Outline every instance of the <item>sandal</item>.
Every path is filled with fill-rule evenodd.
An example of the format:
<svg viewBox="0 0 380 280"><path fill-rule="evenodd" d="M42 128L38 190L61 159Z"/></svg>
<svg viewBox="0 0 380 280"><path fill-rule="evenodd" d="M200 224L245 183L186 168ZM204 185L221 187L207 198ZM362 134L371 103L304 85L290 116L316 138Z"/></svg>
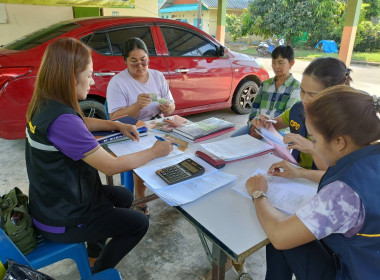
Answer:
<svg viewBox="0 0 380 280"><path fill-rule="evenodd" d="M149 220L150 216L149 209L147 205L143 206L145 207L137 206L136 207L135 205L134 210L139 211L145 214Z"/></svg>

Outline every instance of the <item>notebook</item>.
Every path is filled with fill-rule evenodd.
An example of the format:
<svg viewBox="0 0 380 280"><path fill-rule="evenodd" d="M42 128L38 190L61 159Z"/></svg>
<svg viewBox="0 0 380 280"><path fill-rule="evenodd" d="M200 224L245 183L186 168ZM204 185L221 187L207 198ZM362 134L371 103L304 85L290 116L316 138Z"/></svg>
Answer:
<svg viewBox="0 0 380 280"><path fill-rule="evenodd" d="M229 132L229 131L233 130L235 125L233 123L214 117L213 117L197 122L195 122L178 127L174 128L172 131L180 135L193 141L198 142L197 140L205 136L204 140L211 137L205 138L208 136L223 131L223 133ZM221 135L218 134L214 136Z"/></svg>
<svg viewBox="0 0 380 280"><path fill-rule="evenodd" d="M96 132L92 132L92 133L97 140L99 144L103 145L125 140L129 139L128 137L124 136L121 132L117 131L94 131ZM111 120L115 121L118 121L126 124L130 124L135 125L139 133L140 138L141 137L147 135L148 130L145 124L145 123L130 116L124 116L117 118Z"/></svg>

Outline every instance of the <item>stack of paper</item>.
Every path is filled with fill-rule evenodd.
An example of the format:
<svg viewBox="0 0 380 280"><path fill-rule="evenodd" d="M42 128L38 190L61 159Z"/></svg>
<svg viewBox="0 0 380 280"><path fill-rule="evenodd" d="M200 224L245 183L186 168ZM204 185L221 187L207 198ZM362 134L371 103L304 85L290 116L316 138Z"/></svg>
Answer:
<svg viewBox="0 0 380 280"><path fill-rule="evenodd" d="M182 205L188 203L197 199L208 193L226 185L237 179L237 176L222 172L216 169L195 156L188 154L184 154L179 156L170 158L170 159L153 164L143 166L134 170L137 175L141 178L150 189L169 205L174 206ZM191 158L205 168L205 173L201 176L190 179L173 185L169 185L155 173L157 170L179 163L187 158Z"/></svg>
<svg viewBox="0 0 380 280"><path fill-rule="evenodd" d="M258 169L249 177L254 176L259 174L263 174L267 178L268 186L267 197L268 199L274 207L289 214L293 214L300 208L309 202L315 195L318 188L298 183L292 180L280 177L267 175L264 170ZM246 188L245 184L249 176L238 185L231 188L240 194L250 199L251 199Z"/></svg>
<svg viewBox="0 0 380 280"><path fill-rule="evenodd" d="M145 150L152 147L157 140L153 134L148 134L147 136L140 138L140 142L134 141L126 141L109 144L108 147L116 156L121 156ZM172 152L166 157L170 157L182 154L184 153L174 145ZM159 158L152 161L150 162L159 161L163 158Z"/></svg>
<svg viewBox="0 0 380 280"><path fill-rule="evenodd" d="M214 142L203 144L200 145L209 152L226 161L232 161L249 157L259 154L263 152L269 151L273 149L273 147L249 135L244 135L225 139Z"/></svg>

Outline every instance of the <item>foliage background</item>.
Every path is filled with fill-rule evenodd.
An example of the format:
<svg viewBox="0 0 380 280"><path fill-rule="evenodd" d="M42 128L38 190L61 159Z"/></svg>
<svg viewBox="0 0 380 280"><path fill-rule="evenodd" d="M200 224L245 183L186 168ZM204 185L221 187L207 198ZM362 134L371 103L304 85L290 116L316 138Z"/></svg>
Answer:
<svg viewBox="0 0 380 280"><path fill-rule="evenodd" d="M302 1L292 0L275 0L271 1L263 0L256 0L249 4L248 10L244 12L240 18L235 15L227 15L226 22L226 26L230 34L235 41L244 36L254 34L267 38L277 36L284 38L287 44L292 44L300 36L307 32L307 40L304 45L306 47L313 47L322 39L333 40L339 45L341 40L346 12L347 0L306 0ZM379 21L380 11L380 0L363 0L355 43L353 51L370 52L380 51L380 25Z"/></svg>

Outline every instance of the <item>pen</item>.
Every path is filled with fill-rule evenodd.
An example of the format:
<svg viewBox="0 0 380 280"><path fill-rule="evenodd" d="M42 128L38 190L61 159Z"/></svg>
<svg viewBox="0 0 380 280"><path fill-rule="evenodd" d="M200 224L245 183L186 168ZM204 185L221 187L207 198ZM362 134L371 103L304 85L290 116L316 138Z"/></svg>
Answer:
<svg viewBox="0 0 380 280"><path fill-rule="evenodd" d="M155 135L156 139L160 141L166 141L168 140L159 136ZM181 146L177 143L172 143L172 145L179 147Z"/></svg>
<svg viewBox="0 0 380 280"><path fill-rule="evenodd" d="M272 119L266 119L265 121L273 124L277 124L277 121Z"/></svg>

